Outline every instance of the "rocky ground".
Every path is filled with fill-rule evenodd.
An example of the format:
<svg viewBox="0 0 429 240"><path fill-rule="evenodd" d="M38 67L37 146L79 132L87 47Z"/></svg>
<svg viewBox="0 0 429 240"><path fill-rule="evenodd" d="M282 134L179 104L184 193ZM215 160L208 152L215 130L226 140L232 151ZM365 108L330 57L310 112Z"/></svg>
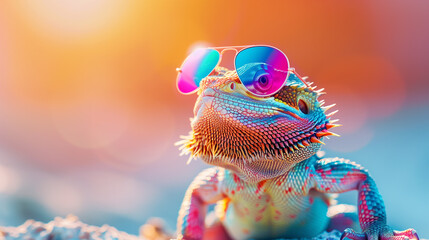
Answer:
<svg viewBox="0 0 429 240"><path fill-rule="evenodd" d="M82 240L101 240L105 239L114 240L165 240L171 238L163 233L162 222L158 220L152 220L149 224L143 225L140 231L142 236L134 236L118 230L116 228L106 225L100 227L92 226L82 223L76 216L69 216L65 218L58 217L46 224L32 220L29 220L20 226L16 227L0 227L0 239L11 240L23 239L30 240L61 240L65 239ZM320 240L324 239L329 240L340 240L341 233L337 231L332 232L325 232L312 239L315 240Z"/></svg>
<svg viewBox="0 0 429 240"><path fill-rule="evenodd" d="M62 218L58 217L46 224L32 220L29 220L20 226L16 227L0 227L0 239L8 239L12 240L19 239L56 240L63 239L102 240L100 239L123 240L134 240L143 239L136 236L130 235L124 232L122 232L113 227L105 225L101 227L90 226L79 221L77 217L69 216L66 218Z"/></svg>

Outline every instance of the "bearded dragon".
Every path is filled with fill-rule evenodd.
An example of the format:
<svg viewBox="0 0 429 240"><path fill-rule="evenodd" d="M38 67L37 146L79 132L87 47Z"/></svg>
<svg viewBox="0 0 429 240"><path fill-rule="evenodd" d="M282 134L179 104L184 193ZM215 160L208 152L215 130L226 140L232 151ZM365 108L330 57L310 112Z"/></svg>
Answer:
<svg viewBox="0 0 429 240"><path fill-rule="evenodd" d="M318 99L324 93L309 84L305 84L296 74L290 74L285 84L280 91L269 97L259 97L252 94L241 84L236 72L218 66L211 75L203 79L198 90L198 97L194 109L194 117L191 121L192 132L179 143L184 154L190 154L191 159L199 159L214 167L202 171L195 179L186 192L179 214L177 229L178 239L264 239L313 237L326 230L336 229L344 232L341 238L362 239L418 239L415 230L393 231L386 223L386 215L384 203L374 181L365 169L352 161L340 158L324 158L318 152L325 136L336 135L330 130L338 125L331 118L334 112L330 114L325 113L334 105L325 107ZM352 191L358 190L357 212L346 205L335 205L331 194ZM214 214L207 214L208 206L215 204ZM210 216L211 222L205 220Z"/></svg>

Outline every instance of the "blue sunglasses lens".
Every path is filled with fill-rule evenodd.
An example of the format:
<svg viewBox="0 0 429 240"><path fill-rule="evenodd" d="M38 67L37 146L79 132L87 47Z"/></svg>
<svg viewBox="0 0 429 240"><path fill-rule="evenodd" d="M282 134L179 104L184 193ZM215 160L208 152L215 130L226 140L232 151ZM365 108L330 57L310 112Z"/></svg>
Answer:
<svg viewBox="0 0 429 240"><path fill-rule="evenodd" d="M205 49L201 48L194 51L186 58L181 67L177 79L177 86L179 91L184 94L188 94L194 92L200 85L201 80L209 75L217 65L219 61L220 57L219 52L213 49Z"/></svg>
<svg viewBox="0 0 429 240"><path fill-rule="evenodd" d="M266 46L256 46L254 47L246 48L238 53L235 59L235 65L238 76L243 84L249 91L258 96L268 96L277 92L284 84L288 75L289 63L287 57L280 50Z"/></svg>

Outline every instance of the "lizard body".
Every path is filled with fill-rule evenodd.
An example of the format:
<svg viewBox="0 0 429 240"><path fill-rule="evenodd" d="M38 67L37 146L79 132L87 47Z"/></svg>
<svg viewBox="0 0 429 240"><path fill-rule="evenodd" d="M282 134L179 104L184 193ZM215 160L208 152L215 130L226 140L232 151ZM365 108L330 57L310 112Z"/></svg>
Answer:
<svg viewBox="0 0 429 240"><path fill-rule="evenodd" d="M324 114L331 106L324 108L318 98L322 93L314 88L303 84L296 75L290 74L286 83L280 91L269 97L258 97L248 92L238 79L236 72L219 67L201 82L191 124L192 133L181 142L183 153L190 153L192 158L196 158L216 167L205 170L198 175L188 189L179 213L178 226L178 239L209 239L209 233L217 236L213 239L262 239L312 237L329 228L343 229L333 226L333 218L339 219L347 227L352 227L355 222L340 212L335 215L327 215L328 210L334 206L330 194L358 190L358 216L363 234L347 229L343 236L355 239L390 239L418 238L415 231L411 229L401 232L395 232L386 225L386 215L383 201L372 178L364 168L348 160L336 158L323 158L316 154L320 148L323 136L336 135L328 130L337 126L330 119L331 114ZM205 222L207 207L212 204L216 204L215 212L216 220L210 227Z"/></svg>

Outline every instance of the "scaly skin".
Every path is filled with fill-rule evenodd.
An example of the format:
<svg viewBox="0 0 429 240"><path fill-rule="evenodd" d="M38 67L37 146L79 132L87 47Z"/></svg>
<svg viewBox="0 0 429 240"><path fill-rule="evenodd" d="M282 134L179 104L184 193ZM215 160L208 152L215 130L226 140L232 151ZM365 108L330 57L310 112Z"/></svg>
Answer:
<svg viewBox="0 0 429 240"><path fill-rule="evenodd" d="M320 147L324 136L335 135L328 130L336 126L324 112L331 107L323 107L317 99L322 93L304 85L295 75L291 74L285 86L273 96L264 98L256 97L248 92L240 82L235 72L218 67L212 75L202 80L192 122L192 133L181 142L184 153L190 153L192 158L200 159L209 164L215 166L200 173L187 190L179 215L178 224L178 239L259 239L312 237L329 228L336 228L342 231L341 226L335 226L333 218L347 226L354 226L340 211L327 216L328 209L334 207L330 194L358 190L358 215L362 234L349 229L345 230L342 238L346 237L354 239L395 239L418 238L414 230L410 229L402 232L396 232L386 225L386 215L383 201L372 178L364 168L348 160L337 158L321 158L316 154ZM216 221L210 226L205 225L207 207L211 204L216 204Z"/></svg>

